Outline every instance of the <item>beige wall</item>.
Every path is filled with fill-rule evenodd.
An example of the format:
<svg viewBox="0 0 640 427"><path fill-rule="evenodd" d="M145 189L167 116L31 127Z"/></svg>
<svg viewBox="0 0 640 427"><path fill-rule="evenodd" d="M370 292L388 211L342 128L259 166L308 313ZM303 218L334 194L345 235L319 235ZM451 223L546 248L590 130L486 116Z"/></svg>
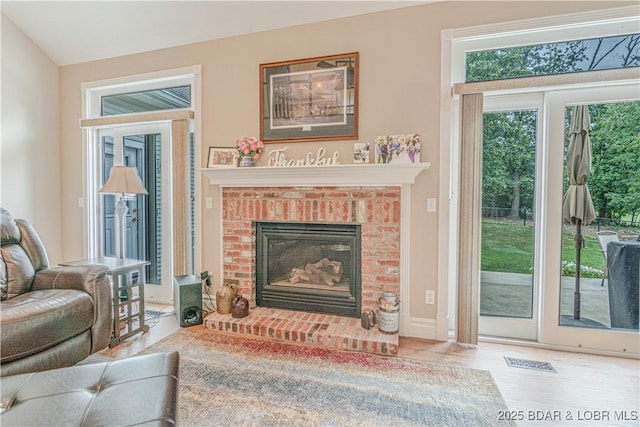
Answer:
<svg viewBox="0 0 640 427"><path fill-rule="evenodd" d="M377 134L414 133L423 134L422 161L431 163L431 168L420 175L412 191L411 231L411 278L410 313L412 317L435 319L437 306L424 304L425 289L437 290L438 260L438 215L426 213L426 197L439 197L440 30L446 29L613 7L614 2L456 2L438 3L225 39L206 42L108 60L63 67L60 72L61 114L62 183L65 189L62 195L64 254L68 259L82 256L82 235L76 232L83 219L83 211L77 207L77 199L82 196L82 135L77 123L81 113L80 85L84 82L202 64L202 129L199 166L204 167L208 145L231 145L238 135L259 135L258 67L261 63L356 51L360 52L360 141L372 141ZM201 269L211 270L219 278L218 224L215 210L202 209L202 229L196 231L203 236ZM344 162L351 158L352 141L289 144L289 158L300 157L322 145L330 152L340 149ZM203 178L200 200L217 195Z"/></svg>
<svg viewBox="0 0 640 427"><path fill-rule="evenodd" d="M43 241L52 264L62 261L60 165L58 67L18 28L2 13L1 20L1 50L2 54L1 101L2 105L0 167L1 178L0 205L12 212L17 217L25 218L33 224Z"/></svg>

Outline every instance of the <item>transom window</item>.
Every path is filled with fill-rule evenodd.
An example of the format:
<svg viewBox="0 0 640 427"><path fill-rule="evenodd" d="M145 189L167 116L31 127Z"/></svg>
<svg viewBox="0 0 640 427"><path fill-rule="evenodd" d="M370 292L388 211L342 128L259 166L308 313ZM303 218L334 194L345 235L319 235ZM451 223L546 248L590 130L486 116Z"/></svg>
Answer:
<svg viewBox="0 0 640 427"><path fill-rule="evenodd" d="M465 82L472 82L534 76L634 67L640 66L640 33L623 35L531 45L467 52L465 60Z"/></svg>
<svg viewBox="0 0 640 427"><path fill-rule="evenodd" d="M174 87L117 94L102 96L100 108L102 116L147 112L160 111L185 108L191 108L191 85L183 85Z"/></svg>

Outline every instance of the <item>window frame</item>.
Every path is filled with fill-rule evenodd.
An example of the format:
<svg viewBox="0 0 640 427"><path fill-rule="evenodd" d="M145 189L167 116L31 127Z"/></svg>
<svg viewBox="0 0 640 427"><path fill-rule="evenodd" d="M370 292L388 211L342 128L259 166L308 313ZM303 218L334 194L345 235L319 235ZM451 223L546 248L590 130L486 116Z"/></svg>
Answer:
<svg viewBox="0 0 640 427"><path fill-rule="evenodd" d="M195 86L195 76L201 75L200 66L189 67L121 77L110 79L87 82L82 84L83 99L83 119L104 117L101 114L101 97L105 96L160 89L171 87L188 85L192 85L191 104L191 110L197 110L199 98Z"/></svg>
<svg viewBox="0 0 640 427"><path fill-rule="evenodd" d="M438 253L444 255L439 257L438 280L438 301L435 331L435 339L444 340L454 337L457 304L458 260L459 248L458 233L460 169L459 116L459 97L452 89L455 84L465 84L465 51L493 49L593 37L618 35L640 32L640 22L637 8L631 6L554 16L455 29L446 29L441 32L440 153L439 197L441 209L438 226ZM509 90L503 87L502 91L494 89L494 93L505 93L530 92L532 89Z"/></svg>
<svg viewBox="0 0 640 427"><path fill-rule="evenodd" d="M164 113L168 116L172 116L171 112L183 111L191 116L191 130L194 134L195 165L200 164L201 136L201 65L119 77L82 83L81 87L82 97L82 119L103 119L110 123L121 120L124 125L145 122L137 119L149 114ZM96 257L100 252L100 225L97 220L100 216L98 193L100 173L98 127L118 126L115 124L109 125L97 125L84 129L82 151L84 176L82 206L85 211L83 225L83 230L86 237L83 241L85 257ZM101 96L173 87L182 85L191 85L191 107L187 108L146 113L140 113L106 116L101 116ZM197 270L201 265L200 233L194 233L194 245L196 249L193 261ZM196 197L195 204L195 230L201 229L201 200ZM196 179L195 186L196 195L200 190L200 181Z"/></svg>
<svg viewBox="0 0 640 427"><path fill-rule="evenodd" d="M465 66L466 52L516 47L610 36L616 36L639 32L636 8L631 8L636 15L629 15L630 8L618 8L609 10L519 21L495 25L482 26L456 30L450 30L449 36L452 43L451 50L451 57L452 83L460 83L465 82Z"/></svg>

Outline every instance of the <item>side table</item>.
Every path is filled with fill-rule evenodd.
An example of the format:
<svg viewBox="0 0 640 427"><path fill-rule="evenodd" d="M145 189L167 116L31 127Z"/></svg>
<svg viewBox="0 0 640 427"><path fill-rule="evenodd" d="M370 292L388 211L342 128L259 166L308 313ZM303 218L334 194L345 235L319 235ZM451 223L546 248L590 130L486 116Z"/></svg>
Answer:
<svg viewBox="0 0 640 427"><path fill-rule="evenodd" d="M98 257L60 263L61 266L100 264L107 266L112 279L112 318L113 322L112 333L109 348L113 348L125 339L137 333L149 331L149 327L144 322L145 311L144 304L145 265L149 265L148 261L125 258L121 259L113 257ZM131 272L138 272L138 280L132 280ZM134 312L134 306L137 302L139 308ZM137 289L137 295L134 295L134 289ZM119 327L124 323L124 328Z"/></svg>

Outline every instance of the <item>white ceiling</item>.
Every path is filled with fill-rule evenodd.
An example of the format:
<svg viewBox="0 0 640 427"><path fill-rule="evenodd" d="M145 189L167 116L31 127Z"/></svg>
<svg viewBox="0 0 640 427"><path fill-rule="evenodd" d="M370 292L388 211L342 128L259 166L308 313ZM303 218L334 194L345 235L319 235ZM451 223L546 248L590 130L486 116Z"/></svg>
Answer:
<svg viewBox="0 0 640 427"><path fill-rule="evenodd" d="M333 1L329 0L263 1L94 1L4 1L0 2L1 11L38 45L56 64L60 66L119 56L214 39L256 32L417 5L434 1Z"/></svg>

